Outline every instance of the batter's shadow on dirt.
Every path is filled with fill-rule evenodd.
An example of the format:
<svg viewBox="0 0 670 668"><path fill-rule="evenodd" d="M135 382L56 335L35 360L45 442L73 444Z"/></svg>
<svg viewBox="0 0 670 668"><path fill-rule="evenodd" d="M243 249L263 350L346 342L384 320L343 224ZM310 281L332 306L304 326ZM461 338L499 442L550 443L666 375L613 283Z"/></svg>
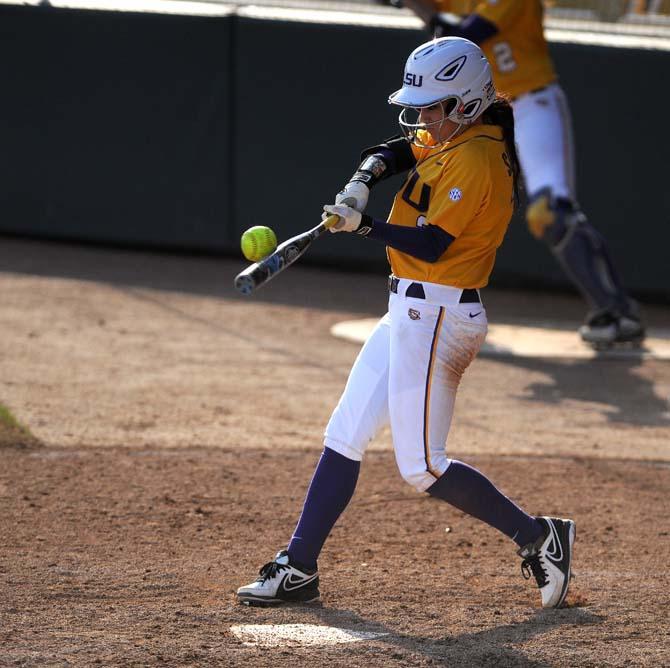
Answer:
<svg viewBox="0 0 670 668"><path fill-rule="evenodd" d="M600 624L605 619L581 607L573 607L556 610L538 610L528 619L522 622L507 624L474 632L451 635L447 634L442 638L438 638L396 633L382 624L367 620L350 611L323 607L317 610L316 614L326 624L361 631L383 634L374 641L414 653L420 653L431 659L435 665L454 667L492 666L539 668L556 664L533 659L513 646L523 644L540 635L562 626L578 626Z"/></svg>
<svg viewBox="0 0 670 668"><path fill-rule="evenodd" d="M497 361L549 376L552 381L542 382L532 382L525 387L526 394L519 399L551 405L557 405L566 400L603 404L602 413L611 423L628 424L636 426L670 426L670 401L656 394L653 382L635 372L643 363L643 357L613 357L606 354L589 360L565 360L524 357L490 357ZM483 357L488 357L487 353L479 353Z"/></svg>

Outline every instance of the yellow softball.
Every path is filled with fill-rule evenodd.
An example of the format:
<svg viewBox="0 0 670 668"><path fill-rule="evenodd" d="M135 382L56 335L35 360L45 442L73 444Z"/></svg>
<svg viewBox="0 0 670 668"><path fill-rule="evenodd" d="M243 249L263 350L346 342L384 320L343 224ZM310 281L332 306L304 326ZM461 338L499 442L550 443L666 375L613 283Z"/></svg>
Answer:
<svg viewBox="0 0 670 668"><path fill-rule="evenodd" d="M277 246L277 241L276 236L272 229L264 226L255 226L248 229L242 234L241 241L241 249L246 259L253 262L259 261L274 251Z"/></svg>

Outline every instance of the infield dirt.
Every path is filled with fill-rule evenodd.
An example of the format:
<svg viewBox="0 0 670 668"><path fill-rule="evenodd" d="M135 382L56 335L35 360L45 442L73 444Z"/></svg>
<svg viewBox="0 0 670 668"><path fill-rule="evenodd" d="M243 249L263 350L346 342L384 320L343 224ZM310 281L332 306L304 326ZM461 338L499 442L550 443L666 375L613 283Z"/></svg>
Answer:
<svg viewBox="0 0 670 668"><path fill-rule="evenodd" d="M513 545L493 530L407 487L396 471L388 432L382 433L365 460L355 497L328 541L320 561L323 603L260 610L236 605L233 594L289 539L321 447L321 435L358 348L329 336L335 322L384 312L384 276L347 275L294 267L252 300L238 298L229 287L240 262L113 251L6 239L0 252L3 344L0 398L43 444L0 448L0 665L229 666L670 666L670 540L669 363L640 358L589 361L478 357L460 387L448 452L480 468L529 512L573 517L577 524L573 582L565 609L541 612L537 589L522 578ZM325 647L251 647L243 644L229 632L232 625L302 623L386 633L376 640ZM488 291L485 300L491 321L524 322L553 319L559 327L575 327L583 312L577 298ZM647 308L651 326L670 327L667 309Z"/></svg>

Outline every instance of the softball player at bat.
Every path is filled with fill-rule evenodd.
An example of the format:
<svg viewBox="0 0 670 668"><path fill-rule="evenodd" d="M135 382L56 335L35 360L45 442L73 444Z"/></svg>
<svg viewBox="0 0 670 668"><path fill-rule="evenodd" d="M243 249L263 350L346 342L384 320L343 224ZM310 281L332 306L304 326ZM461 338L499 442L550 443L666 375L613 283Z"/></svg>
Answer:
<svg viewBox="0 0 670 668"><path fill-rule="evenodd" d="M401 107L400 123L405 135L366 150L357 173L324 211L342 218L332 232L351 232L386 243L391 267L389 309L364 345L352 369L344 391L326 429L323 452L310 485L298 524L288 547L262 568L258 579L237 591L239 601L249 604L275 604L287 601L312 601L320 598L317 558L330 531L352 497L366 446L381 427L390 423L396 460L402 477L415 488L442 500L500 530L517 544L525 577L535 576L544 607L559 607L567 592L575 527L573 520L530 516L497 489L480 471L446 456L446 444L460 379L486 339L487 318L480 291L486 284L515 206L519 168L515 149L513 112L508 102L496 95L488 62L477 45L461 38L441 38L420 46L408 57L402 86L388 101ZM408 171L405 183L396 196L386 224L363 214L371 187L382 178Z"/></svg>
<svg viewBox="0 0 670 668"><path fill-rule="evenodd" d="M603 238L582 213L576 199L574 152L570 113L566 97L558 81L543 33L543 8L541 0L404 0L404 4L420 16L436 36L460 36L479 44L492 65L494 82L498 89L511 97L515 120L517 149L524 177L528 200L526 215L529 230L534 237L546 243L567 275L587 300L590 310L579 332L583 340L597 347L607 347L618 343L641 342L645 335L636 304L627 295Z"/></svg>

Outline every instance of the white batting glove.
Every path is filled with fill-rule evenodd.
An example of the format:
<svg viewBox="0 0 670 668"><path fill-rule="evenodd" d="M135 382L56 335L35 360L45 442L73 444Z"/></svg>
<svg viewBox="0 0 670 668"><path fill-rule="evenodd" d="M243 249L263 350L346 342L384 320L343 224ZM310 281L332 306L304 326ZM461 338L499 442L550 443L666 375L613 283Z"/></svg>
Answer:
<svg viewBox="0 0 670 668"><path fill-rule="evenodd" d="M360 181L351 181L336 195L335 202L336 205L345 204L362 213L367 206L370 190L365 184Z"/></svg>
<svg viewBox="0 0 670 668"><path fill-rule="evenodd" d="M362 217L361 213L353 208L344 204L335 204L333 205L326 205L323 207L325 214L334 214L340 217L340 221L328 229L331 233L344 232L356 232L360 225Z"/></svg>

